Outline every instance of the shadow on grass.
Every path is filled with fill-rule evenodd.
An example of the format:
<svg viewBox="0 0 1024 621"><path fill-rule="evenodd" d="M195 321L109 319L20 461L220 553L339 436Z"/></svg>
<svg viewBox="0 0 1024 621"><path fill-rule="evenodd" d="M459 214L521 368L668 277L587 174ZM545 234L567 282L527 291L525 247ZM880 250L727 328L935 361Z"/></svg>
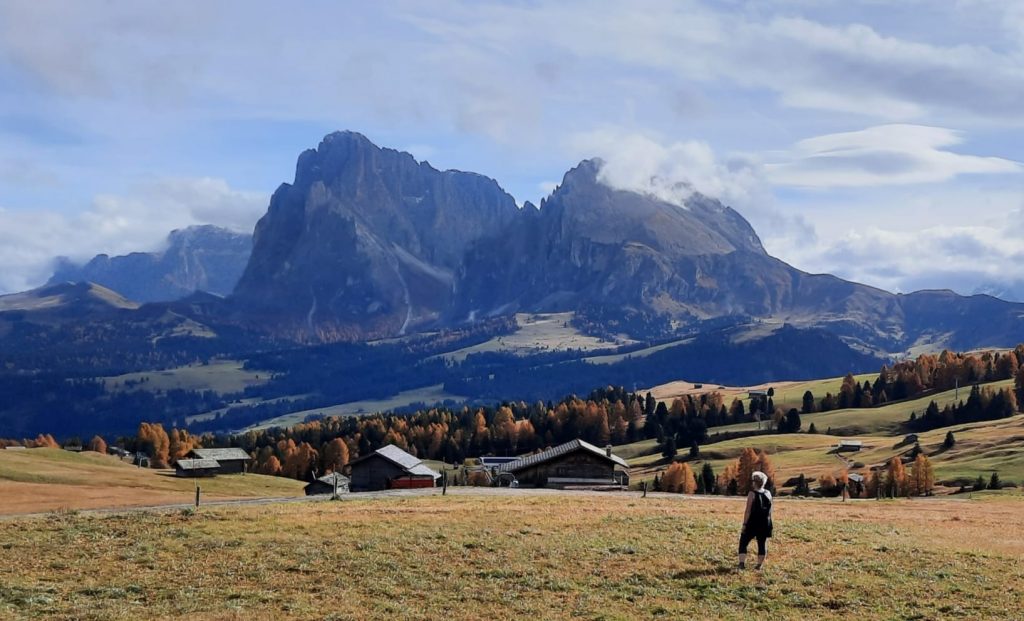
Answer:
<svg viewBox="0 0 1024 621"><path fill-rule="evenodd" d="M678 580L690 580L732 574L736 572L736 568L731 565L718 565L713 567L687 569L679 571L672 575L672 578Z"/></svg>

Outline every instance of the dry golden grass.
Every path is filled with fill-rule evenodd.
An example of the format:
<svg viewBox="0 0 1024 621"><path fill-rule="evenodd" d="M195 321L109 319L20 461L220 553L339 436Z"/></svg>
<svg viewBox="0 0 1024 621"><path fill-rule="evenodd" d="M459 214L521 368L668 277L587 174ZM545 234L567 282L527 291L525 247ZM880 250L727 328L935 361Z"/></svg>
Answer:
<svg viewBox="0 0 1024 621"><path fill-rule="evenodd" d="M112 456L88 452L73 453L57 449L31 449L20 451L0 451L0 514L14 514L69 509L113 508L193 502L197 480L203 491L203 498L207 500L226 500L243 498L297 496L303 495L303 483L295 480L259 475L230 475L200 479L174 478L172 471L158 471L135 467Z"/></svg>
<svg viewBox="0 0 1024 621"><path fill-rule="evenodd" d="M777 503L777 536L772 542L767 572L732 570L741 502L673 496L642 499L634 494L534 494L520 490L498 494L454 491L448 495L215 509L187 512L92 516L65 514L0 522L0 617L70 619L514 619L845 619L1018 619L1024 602L1024 546L1018 536L1023 525L1019 501L958 502L951 500L897 502L781 500Z"/></svg>

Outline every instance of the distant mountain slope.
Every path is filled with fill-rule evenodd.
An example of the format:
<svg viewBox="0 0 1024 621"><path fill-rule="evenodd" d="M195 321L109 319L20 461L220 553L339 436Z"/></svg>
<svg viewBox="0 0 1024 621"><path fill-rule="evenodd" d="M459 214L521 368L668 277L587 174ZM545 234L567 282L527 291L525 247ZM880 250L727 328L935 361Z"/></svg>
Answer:
<svg viewBox="0 0 1024 621"><path fill-rule="evenodd" d="M143 303L175 300L200 290L225 295L232 291L247 264L251 250L252 236L209 225L203 225L172 231L167 238L168 248L161 252L144 253L140 252L112 257L101 253L82 266L77 265L62 257L48 284L67 282L93 282L114 290L132 300Z"/></svg>

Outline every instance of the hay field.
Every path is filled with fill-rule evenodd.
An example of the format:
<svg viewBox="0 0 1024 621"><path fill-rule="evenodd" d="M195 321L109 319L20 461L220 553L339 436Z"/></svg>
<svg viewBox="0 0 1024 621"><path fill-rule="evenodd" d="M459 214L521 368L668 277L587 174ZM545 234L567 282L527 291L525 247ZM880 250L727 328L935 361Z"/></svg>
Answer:
<svg viewBox="0 0 1024 621"><path fill-rule="evenodd" d="M431 495L296 504L102 516L65 514L0 522L0 618L97 619L448 619L785 619L1018 619L1024 603L1024 543L1020 538L1024 502L1004 495L983 501L863 501L779 500L767 571L734 571L734 551L742 506L739 501L672 496L640 498L635 494L532 494L524 490L486 494L452 489L447 497Z"/></svg>

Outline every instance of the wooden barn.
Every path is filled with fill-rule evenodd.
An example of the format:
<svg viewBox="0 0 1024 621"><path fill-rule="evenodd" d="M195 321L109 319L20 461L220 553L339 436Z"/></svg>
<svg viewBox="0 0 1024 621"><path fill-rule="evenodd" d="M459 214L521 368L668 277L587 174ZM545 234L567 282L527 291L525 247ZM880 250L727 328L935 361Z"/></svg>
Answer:
<svg viewBox="0 0 1024 621"><path fill-rule="evenodd" d="M626 461L613 454L610 446L604 449L577 439L536 454L523 456L518 460L499 466L498 472L508 472L514 474L520 486L565 488L563 487L592 487L622 485L628 485L629 467Z"/></svg>
<svg viewBox="0 0 1024 621"><path fill-rule="evenodd" d="M251 456L241 448L212 448L206 449L199 448L191 450L188 456L193 459L206 460L215 460L218 464L218 474L225 474L246 473Z"/></svg>
<svg viewBox="0 0 1024 621"><path fill-rule="evenodd" d="M356 492L411 488L434 487L441 475L423 464L421 460L392 444L350 462L350 491Z"/></svg>
<svg viewBox="0 0 1024 621"><path fill-rule="evenodd" d="M210 459L180 459L175 464L175 475L179 477L205 477L216 476L220 470L220 465L216 460Z"/></svg>
<svg viewBox="0 0 1024 621"><path fill-rule="evenodd" d="M349 492L350 482L349 478L340 473L333 472L318 478L318 479L306 485L304 489L307 496L329 494L333 495L336 490L338 494Z"/></svg>

